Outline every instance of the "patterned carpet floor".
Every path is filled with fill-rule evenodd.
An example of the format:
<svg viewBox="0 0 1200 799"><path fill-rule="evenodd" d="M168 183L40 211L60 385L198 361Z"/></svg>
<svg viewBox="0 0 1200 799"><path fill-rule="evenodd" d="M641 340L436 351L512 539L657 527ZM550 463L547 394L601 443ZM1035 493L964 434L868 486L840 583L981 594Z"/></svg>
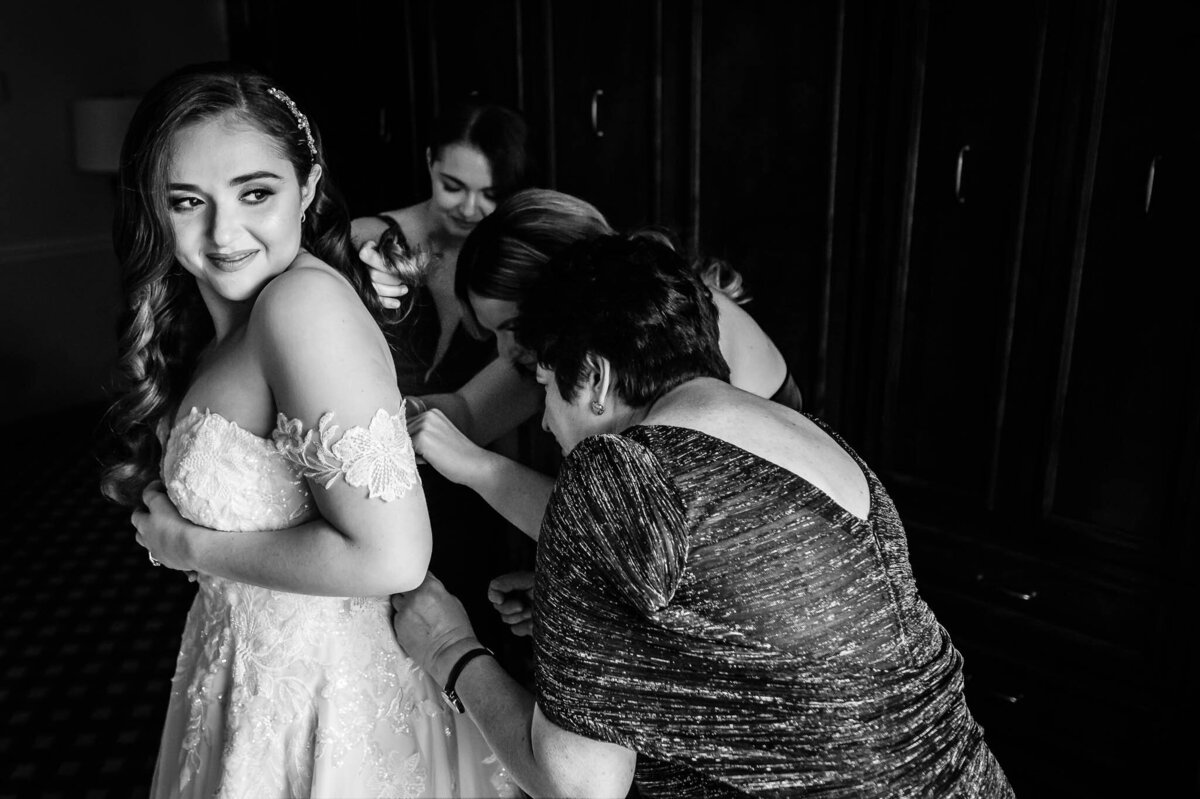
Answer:
<svg viewBox="0 0 1200 799"><path fill-rule="evenodd" d="M183 620L195 589L181 573L151 567L144 552L135 542L127 511L108 502L98 493L99 470L90 445L100 409L89 407L46 419L27 421L5 432L5 440L18 443L2 473L8 499L0 577L0 797L88 799L147 796Z"/></svg>

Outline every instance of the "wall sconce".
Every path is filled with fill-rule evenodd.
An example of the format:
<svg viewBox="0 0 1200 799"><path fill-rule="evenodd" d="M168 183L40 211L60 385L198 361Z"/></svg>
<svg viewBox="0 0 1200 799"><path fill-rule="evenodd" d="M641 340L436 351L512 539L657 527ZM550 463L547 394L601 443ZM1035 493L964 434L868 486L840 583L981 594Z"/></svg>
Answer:
<svg viewBox="0 0 1200 799"><path fill-rule="evenodd" d="M75 150L75 162L78 169L85 172L114 174L118 171L121 146L131 118L140 100L136 97L100 97L82 99L74 102L72 108Z"/></svg>

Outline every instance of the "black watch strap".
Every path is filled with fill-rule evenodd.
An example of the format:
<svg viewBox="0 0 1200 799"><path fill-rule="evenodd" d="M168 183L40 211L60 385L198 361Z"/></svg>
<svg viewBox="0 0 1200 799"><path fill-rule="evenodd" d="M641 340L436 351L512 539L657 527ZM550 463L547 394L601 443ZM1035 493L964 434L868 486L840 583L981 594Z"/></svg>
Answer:
<svg viewBox="0 0 1200 799"><path fill-rule="evenodd" d="M442 698L449 706L459 714L464 713L465 709L455 690L457 679L468 662L482 655L494 656L493 652L488 648L480 646L464 653L453 666L448 676L446 684L442 692Z"/></svg>

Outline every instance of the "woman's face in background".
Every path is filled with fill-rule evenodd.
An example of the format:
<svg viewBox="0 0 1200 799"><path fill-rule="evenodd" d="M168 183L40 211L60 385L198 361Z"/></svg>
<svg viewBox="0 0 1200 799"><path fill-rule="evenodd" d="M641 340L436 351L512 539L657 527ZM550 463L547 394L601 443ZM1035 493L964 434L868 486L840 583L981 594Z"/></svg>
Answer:
<svg viewBox="0 0 1200 799"><path fill-rule="evenodd" d="M515 364L531 369L536 366L536 354L522 347L516 340L514 332L519 312L517 302L485 297L471 292L468 296L476 318L482 327L495 334L498 354Z"/></svg>
<svg viewBox="0 0 1200 799"><path fill-rule="evenodd" d="M196 279L205 298L238 303L252 300L269 280L289 268L301 247L301 216L310 202L321 170L315 167L308 183L300 184L293 164L281 154L279 146L271 137L239 119L228 115L189 124L174 135L168 174L168 201L177 261Z"/></svg>
<svg viewBox="0 0 1200 799"><path fill-rule="evenodd" d="M432 201L444 230L454 238L465 238L479 221L494 211L496 204L491 167L486 156L478 150L463 143L446 145L438 153L432 154L429 166L432 189Z"/></svg>

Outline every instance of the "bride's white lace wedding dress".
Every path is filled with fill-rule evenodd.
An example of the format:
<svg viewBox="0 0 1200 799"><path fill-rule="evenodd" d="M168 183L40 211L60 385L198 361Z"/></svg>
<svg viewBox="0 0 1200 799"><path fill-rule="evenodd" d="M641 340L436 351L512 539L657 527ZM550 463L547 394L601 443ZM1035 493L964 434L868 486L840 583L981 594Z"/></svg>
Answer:
<svg viewBox="0 0 1200 799"><path fill-rule="evenodd" d="M330 598L286 593L199 574L198 592L186 621L151 796L264 799L272 797L463 797L520 795L468 717L455 714L441 701L439 687L398 648L392 633L388 598ZM281 423L272 439L257 437L217 414L193 410L173 427L165 451L163 474L169 496L185 518L215 530L244 531L289 528L310 519L317 513L300 466L287 456L289 447L298 446L297 429Z"/></svg>

